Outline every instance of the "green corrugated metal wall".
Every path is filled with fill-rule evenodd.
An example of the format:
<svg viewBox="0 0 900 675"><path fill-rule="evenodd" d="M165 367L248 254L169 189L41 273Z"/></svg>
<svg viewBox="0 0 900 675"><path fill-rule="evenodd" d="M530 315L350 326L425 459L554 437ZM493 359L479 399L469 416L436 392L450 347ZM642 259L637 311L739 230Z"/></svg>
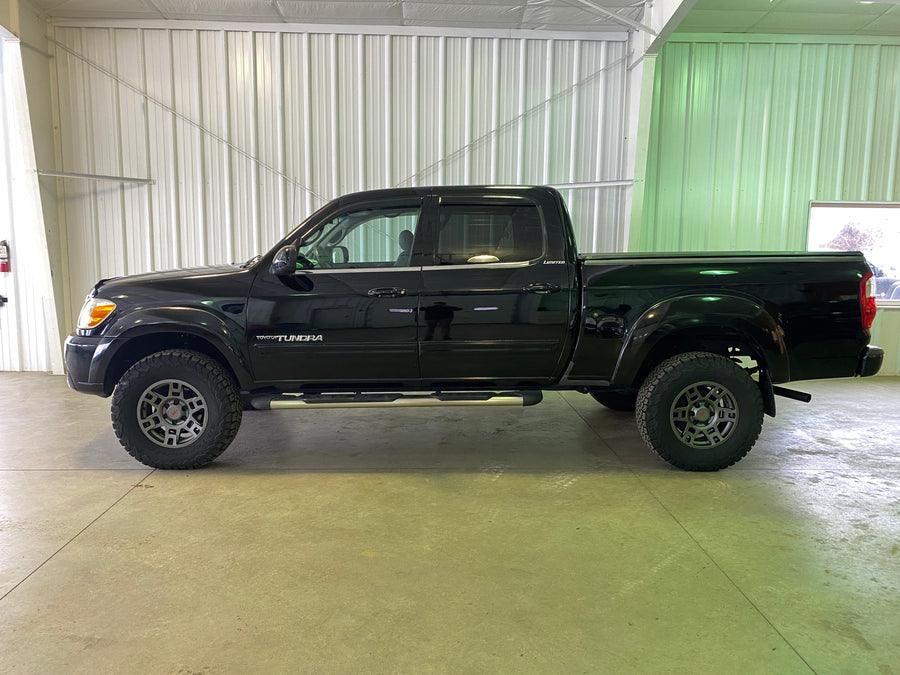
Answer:
<svg viewBox="0 0 900 675"><path fill-rule="evenodd" d="M643 201L633 214L629 247L631 251L748 250L805 250L810 201L900 201L900 39L847 39L795 36L675 35L656 58L645 175L638 166L635 186L643 180ZM900 308L881 308L873 330L873 340L888 352L881 374L900 375Z"/></svg>
<svg viewBox="0 0 900 675"><path fill-rule="evenodd" d="M766 42L763 36L708 35L672 38L657 58L648 146L642 221L632 223L630 249L653 251L708 250L804 250L810 200L900 201L900 84L900 39L894 44L837 44L810 37L778 37Z"/></svg>

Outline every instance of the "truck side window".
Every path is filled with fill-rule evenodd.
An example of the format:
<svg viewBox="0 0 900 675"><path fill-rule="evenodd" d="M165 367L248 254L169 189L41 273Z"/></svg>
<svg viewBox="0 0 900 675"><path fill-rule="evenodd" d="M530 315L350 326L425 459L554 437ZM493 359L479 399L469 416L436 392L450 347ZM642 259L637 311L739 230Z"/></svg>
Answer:
<svg viewBox="0 0 900 675"><path fill-rule="evenodd" d="M302 255L314 262L316 268L348 269L377 267L408 266L420 211L419 205L413 206L376 207L351 211L337 215L328 222L316 233L303 242L300 251Z"/></svg>
<svg viewBox="0 0 900 675"><path fill-rule="evenodd" d="M435 263L439 265L463 265L474 262L525 262L541 257L544 251L544 232L538 207L531 205L441 205L439 213L439 229Z"/></svg>

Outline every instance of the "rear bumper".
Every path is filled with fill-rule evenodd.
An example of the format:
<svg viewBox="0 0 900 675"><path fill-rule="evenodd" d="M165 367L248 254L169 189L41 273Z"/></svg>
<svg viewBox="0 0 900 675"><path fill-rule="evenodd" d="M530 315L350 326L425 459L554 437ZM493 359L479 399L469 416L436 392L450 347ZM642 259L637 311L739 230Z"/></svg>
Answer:
<svg viewBox="0 0 900 675"><path fill-rule="evenodd" d="M856 374L863 377L871 376L877 374L881 368L884 356L884 352L882 348L872 345L868 345L861 355L857 367Z"/></svg>

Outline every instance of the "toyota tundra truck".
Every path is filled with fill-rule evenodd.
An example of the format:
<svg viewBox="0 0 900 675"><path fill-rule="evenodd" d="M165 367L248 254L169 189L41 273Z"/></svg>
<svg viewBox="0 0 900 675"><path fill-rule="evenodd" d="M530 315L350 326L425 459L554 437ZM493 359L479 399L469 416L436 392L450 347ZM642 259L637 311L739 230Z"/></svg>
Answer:
<svg viewBox="0 0 900 675"><path fill-rule="evenodd" d="M140 462L162 469L192 469L211 463L233 440L246 410L327 408L538 404L544 391L577 390L616 410L634 410L639 435L662 459L681 469L714 472L745 457L760 435L764 415L775 416L777 395L809 401L808 395L781 386L792 381L874 375L881 366L884 351L868 344L875 308L873 275L861 253L641 253L579 254L565 201L553 187L465 187L391 189L350 194L325 205L265 253L243 264L135 275L100 281L89 294L65 349L68 385L78 391L112 398L112 424L122 446Z"/></svg>

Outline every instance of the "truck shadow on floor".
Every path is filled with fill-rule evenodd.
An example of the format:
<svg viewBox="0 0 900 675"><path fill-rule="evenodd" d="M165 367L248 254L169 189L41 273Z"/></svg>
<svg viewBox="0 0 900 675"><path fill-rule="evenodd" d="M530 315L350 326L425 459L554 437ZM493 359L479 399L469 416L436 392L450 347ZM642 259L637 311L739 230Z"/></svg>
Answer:
<svg viewBox="0 0 900 675"><path fill-rule="evenodd" d="M486 409L465 411L397 410L388 415L378 410L324 410L298 414L294 411L247 412L235 441L209 469L377 472L449 471L458 472L522 471L611 471L636 468L670 470L640 440L631 414L595 409L582 417L562 400L546 406L548 415L520 409Z"/></svg>

